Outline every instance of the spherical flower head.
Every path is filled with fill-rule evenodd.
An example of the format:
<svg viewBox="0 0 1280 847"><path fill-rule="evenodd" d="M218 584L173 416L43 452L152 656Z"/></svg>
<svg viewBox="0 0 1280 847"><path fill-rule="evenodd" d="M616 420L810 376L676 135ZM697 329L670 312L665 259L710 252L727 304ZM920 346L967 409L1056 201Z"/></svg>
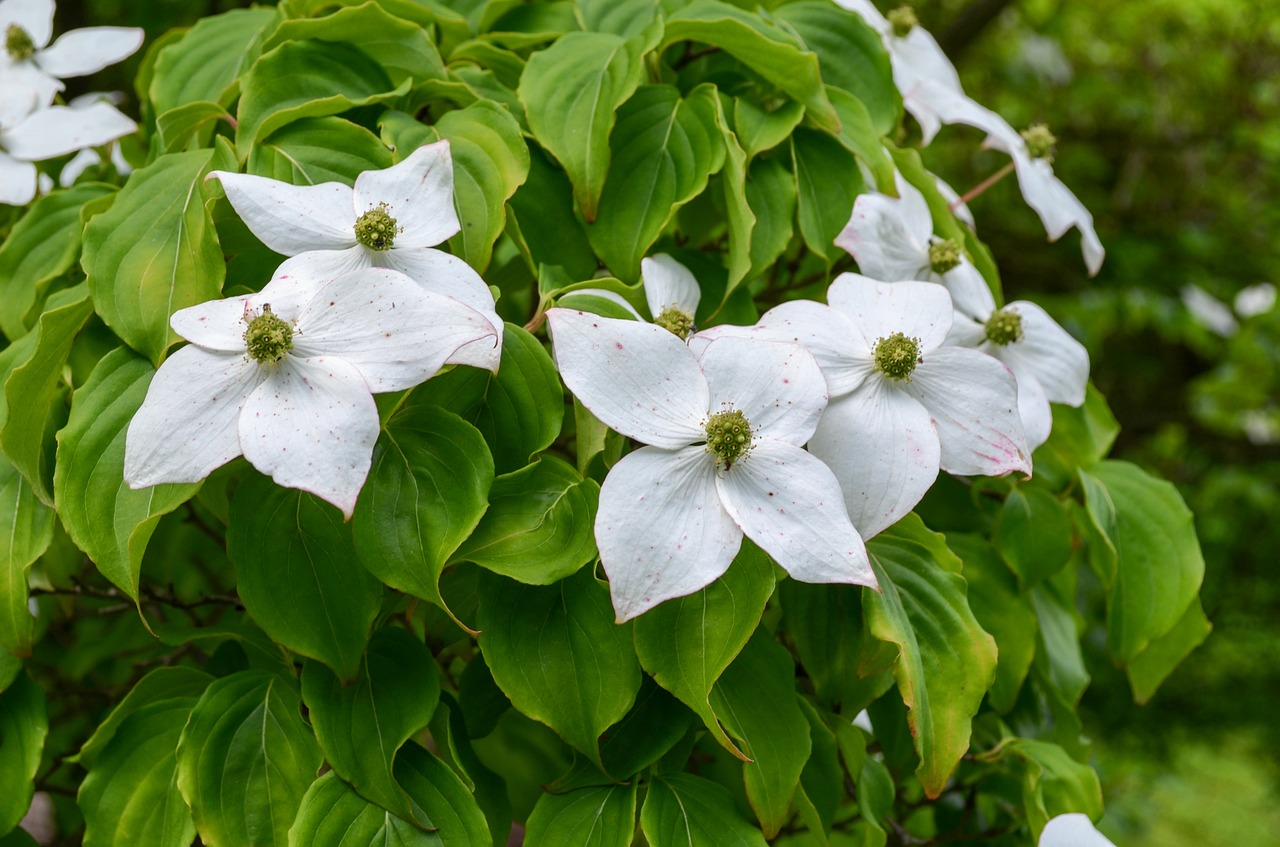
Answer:
<svg viewBox="0 0 1280 847"><path fill-rule="evenodd" d="M278 363L292 349L294 329L292 325L274 314L268 302L263 305L261 314L247 320L247 326L243 335L247 352L250 358L261 364Z"/></svg>
<svg viewBox="0 0 1280 847"><path fill-rule="evenodd" d="M919 23L913 8L909 5L903 5L888 12L886 17L892 28L893 34L899 38L905 38Z"/></svg>
<svg viewBox="0 0 1280 847"><path fill-rule="evenodd" d="M1004 346L1022 341L1024 334L1022 318L1017 309L1007 307L993 312L984 324L985 338L994 344Z"/></svg>
<svg viewBox="0 0 1280 847"><path fill-rule="evenodd" d="M693 315L675 305L667 305L654 319L654 323L674 334L682 340L686 340L695 329Z"/></svg>
<svg viewBox="0 0 1280 847"><path fill-rule="evenodd" d="M924 361L921 355L921 338L908 338L903 332L895 332L876 341L872 350L872 354L876 369L889 378L898 381L910 381L910 377L918 365Z"/></svg>
<svg viewBox="0 0 1280 847"><path fill-rule="evenodd" d="M1026 143L1028 153L1032 159L1042 159L1049 163L1053 162L1057 142L1057 138L1049 129L1046 124L1036 123L1019 133Z"/></svg>
<svg viewBox="0 0 1280 847"><path fill-rule="evenodd" d="M391 249L394 243L395 235L403 230L397 227L396 219L388 213L388 203L380 202L375 206L358 217L354 226L354 230L357 241L373 250L382 251Z"/></svg>
<svg viewBox="0 0 1280 847"><path fill-rule="evenodd" d="M963 253L959 245L953 239L937 239L929 246L929 263L932 270L935 274L942 275L952 270L960 264Z"/></svg>
<svg viewBox="0 0 1280 847"><path fill-rule="evenodd" d="M746 455L751 449L751 430L749 421L741 410L727 409L710 416L705 427L707 452L712 453L726 470Z"/></svg>
<svg viewBox="0 0 1280 847"><path fill-rule="evenodd" d="M14 61L21 61L29 58L35 53L36 47L34 41L26 30L17 24L11 22L6 29L5 36L5 50Z"/></svg>

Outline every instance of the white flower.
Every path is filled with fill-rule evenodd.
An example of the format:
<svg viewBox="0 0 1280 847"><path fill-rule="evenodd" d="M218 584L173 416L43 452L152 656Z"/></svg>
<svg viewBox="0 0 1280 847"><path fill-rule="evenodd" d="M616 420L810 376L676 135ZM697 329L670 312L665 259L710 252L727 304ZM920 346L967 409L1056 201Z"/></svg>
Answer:
<svg viewBox="0 0 1280 847"><path fill-rule="evenodd" d="M111 144L106 160L95 148L87 148L80 151L70 160L64 164L59 174L58 183L63 187L70 187L89 168L110 161L119 176L126 176L132 172L132 167L124 157L119 144ZM92 92L72 99L67 105L74 109L85 109L98 102L107 102L117 106L124 100L122 92Z"/></svg>
<svg viewBox="0 0 1280 847"><path fill-rule="evenodd" d="M1015 301L998 310L990 289L976 269L967 265L948 275L947 283L956 311L955 321L946 343L977 349L1003 362L1015 375L1018 387L1018 405L1029 447L1033 450L1048 440L1052 425L1051 401L1077 407L1084 403L1089 371L1089 360L1087 350L1039 306L1029 301Z"/></svg>
<svg viewBox="0 0 1280 847"><path fill-rule="evenodd" d="M652 321L684 339L688 338L696 329L694 321L701 296L701 290L693 274L682 264L666 253L641 259L641 282ZM647 320L624 298L612 290L588 289L575 289L567 295L594 295L618 304L641 321Z"/></svg>
<svg viewBox="0 0 1280 847"><path fill-rule="evenodd" d="M1188 311L1197 322L1214 333L1223 337L1229 337L1237 332L1239 325L1229 306L1197 285L1187 283L1181 290L1181 300Z"/></svg>
<svg viewBox="0 0 1280 847"><path fill-rule="evenodd" d="M1057 816L1048 821L1041 833L1037 847L1116 847L1113 843L1095 828L1087 815L1080 813L1070 813Z"/></svg>
<svg viewBox="0 0 1280 847"><path fill-rule="evenodd" d="M109 27L84 28L64 33L51 45L55 0L0 0L0 37L4 37L4 49L0 53L0 85L11 90L21 89L33 94L36 109L49 105L56 94L64 89L62 79L95 73L133 54L144 41L144 30L137 28Z"/></svg>
<svg viewBox="0 0 1280 847"><path fill-rule="evenodd" d="M931 487L941 469L959 475L997 475L1015 471L1031 474L1030 453L1019 416L1015 378L1003 364L976 350L943 345L953 323L953 305L947 290L938 284L913 281L883 283L845 272L829 286L827 307L811 301L790 301L772 309L752 328L717 327L700 334L698 341L732 335L800 342L813 353L826 379L831 398L808 448L837 474L852 523L868 539L906 515Z"/></svg>
<svg viewBox="0 0 1280 847"><path fill-rule="evenodd" d="M861 539L845 515L839 486L828 467L801 448L813 433L827 400L824 379L812 356L798 345L729 338L705 344L697 357L679 338L658 326L558 308L547 313L561 375L577 397L601 422L644 444L613 467L602 486L595 535L619 622L630 619L663 601L695 592L724 574L746 534L795 578L808 582L877 585Z"/></svg>
<svg viewBox="0 0 1280 847"><path fill-rule="evenodd" d="M1247 287L1241 290L1234 299L1234 308L1237 314L1244 318L1250 318L1270 311L1275 305L1277 298L1276 288L1273 284L1264 282Z"/></svg>
<svg viewBox="0 0 1280 847"><path fill-rule="evenodd" d="M297 280L280 271L260 293L208 302L176 312L170 320L175 332L192 342L169 357L160 368L127 432L124 478L132 488L140 488L168 482L196 482L239 454L281 485L306 490L334 504L349 518L370 466L370 456L380 425L372 394L407 389L431 377L461 346L492 338L495 331L483 315L452 298L424 290L401 273L385 269L363 269L327 281Z"/></svg>
<svg viewBox="0 0 1280 847"><path fill-rule="evenodd" d="M496 313L492 293L477 273L461 259L433 248L461 229L453 204L453 169L448 140L420 147L403 161L387 169L360 173L353 188L336 182L301 187L262 177L213 170L208 177L220 180L229 201L251 231L271 250L293 258L281 265L280 273L292 273L296 262L303 261L310 277L328 280L345 271L373 267L386 267L405 273L429 291L456 298L487 317L499 342L486 339L452 353L449 362L496 370L500 360L503 323Z"/></svg>

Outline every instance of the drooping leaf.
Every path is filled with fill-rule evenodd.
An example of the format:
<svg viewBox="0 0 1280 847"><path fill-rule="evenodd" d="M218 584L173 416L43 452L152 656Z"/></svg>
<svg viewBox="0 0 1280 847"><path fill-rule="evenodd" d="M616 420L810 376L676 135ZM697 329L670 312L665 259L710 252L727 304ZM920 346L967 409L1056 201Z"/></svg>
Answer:
<svg viewBox="0 0 1280 847"><path fill-rule="evenodd" d="M1024 807L1033 837L1037 838L1048 820L1061 814L1080 812L1095 820L1101 817L1103 810L1102 793L1097 775L1092 768L1073 759L1058 745L1034 739L1012 738L1002 743L992 755L983 758L994 761L1010 758L1020 759L1023 766L1022 782Z"/></svg>
<svg viewBox="0 0 1280 847"><path fill-rule="evenodd" d="M29 808L34 791L34 782L41 760L48 728L47 702L44 692L26 673L20 672L6 688L0 692L0 784L5 787L0 793L0 832L7 832L17 826Z"/></svg>
<svg viewBox="0 0 1280 847"><path fill-rule="evenodd" d="M32 563L43 554L51 542L56 519L54 511L40 502L28 484L7 459L0 457L0 526L4 527L0 535L0 649L21 657L30 656L36 621L28 607L28 571Z"/></svg>
<svg viewBox="0 0 1280 847"><path fill-rule="evenodd" d="M1090 680L1083 658L1073 597L1063 596L1058 586L1048 582L1032 588L1031 595L1038 622L1036 633L1037 643L1035 660L1050 685L1065 702L1074 706L1080 699Z"/></svg>
<svg viewBox="0 0 1280 847"><path fill-rule="evenodd" d="M744 97L734 97L732 114L734 132L748 159L753 159L762 152L772 149L788 139L804 117L804 106L796 101L786 101L780 104L771 103L766 107Z"/></svg>
<svg viewBox="0 0 1280 847"><path fill-rule="evenodd" d="M855 155L873 173L875 185L867 187L886 193L896 193L894 163L881 141L880 135L872 125L871 118L862 102L855 97L839 89L829 88L828 94L841 119L841 131L834 137Z"/></svg>
<svg viewBox="0 0 1280 847"><path fill-rule="evenodd" d="M560 794L543 793L528 820L524 842L527 847L557 847L570 844L585 847L629 847L633 840L636 823L636 785L625 785L585 787Z"/></svg>
<svg viewBox="0 0 1280 847"><path fill-rule="evenodd" d="M766 847L765 837L737 809L730 794L723 786L704 778L682 773L661 775L651 782L641 813L641 826L650 847Z"/></svg>
<svg viewBox="0 0 1280 847"><path fill-rule="evenodd" d="M259 54L262 40L278 23L279 13L272 7L234 10L202 19L179 39L163 48L157 57L149 89L149 95L157 115L196 101L210 101L228 107L236 96L241 75Z"/></svg>
<svg viewBox="0 0 1280 847"><path fill-rule="evenodd" d="M1185 658L1208 637L1213 627L1206 617L1199 599L1195 599L1188 608L1182 619L1168 632L1151 642L1146 649L1131 661L1126 669L1135 700L1139 705L1148 702L1162 683Z"/></svg>
<svg viewBox="0 0 1280 847"><path fill-rule="evenodd" d="M413 803L414 818L435 831L444 847L467 847L488 843L490 835L484 816L471 792L459 777L441 760L414 742L409 742L402 750L396 761L395 776Z"/></svg>

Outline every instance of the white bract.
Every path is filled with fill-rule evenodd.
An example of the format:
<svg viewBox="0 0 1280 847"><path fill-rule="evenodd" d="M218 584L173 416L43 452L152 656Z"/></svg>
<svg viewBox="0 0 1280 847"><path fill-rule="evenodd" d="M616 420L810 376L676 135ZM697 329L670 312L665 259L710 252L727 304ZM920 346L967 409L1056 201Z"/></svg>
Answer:
<svg viewBox="0 0 1280 847"><path fill-rule="evenodd" d="M696 330L695 317L701 298L701 291L696 279L686 267L668 254L658 254L641 260L641 283L652 322L669 330L683 339L687 339ZM625 298L613 291L587 288L574 290L567 295L592 295L606 299L621 306L640 321L646 320Z"/></svg>
<svg viewBox="0 0 1280 847"><path fill-rule="evenodd" d="M1070 813L1057 816L1048 821L1041 833L1037 847L1116 847L1113 843L1096 829L1087 815L1080 813Z"/></svg>
<svg viewBox="0 0 1280 847"><path fill-rule="evenodd" d="M364 269L329 279L296 279L281 270L260 293L208 302L178 311L170 319L175 332L192 342L169 357L158 371L127 432L124 478L133 489L171 482L196 482L239 454L283 486L305 490L332 503L349 518L369 469L380 420L371 394L408 389L433 376L460 347L493 338L494 330L485 316L450 297L426 291L404 275L388 269Z"/></svg>
<svg viewBox="0 0 1280 847"><path fill-rule="evenodd" d="M670 332L655 325L556 308L547 313L561 376L585 407L614 430L645 444L612 467L602 487L594 532L618 619L623 622L670 598L687 595L713 582L727 570L746 534L796 579L808 582L877 585L861 539L846 516L839 485L828 467L801 447L810 439L826 404L826 387L814 357L798 345L729 337L703 345L699 356Z"/></svg>
<svg viewBox="0 0 1280 847"><path fill-rule="evenodd" d="M231 204L250 230L271 250L293 258L283 264L278 272L326 280L349 270L381 266L403 272L427 290L457 299L484 315L492 325L497 341L486 339L452 353L448 363L472 365L496 371L500 360L503 323L496 313L492 293L477 273L463 260L433 248L458 232L460 225L453 204L453 168L448 140L420 147L400 163L386 169L360 173L353 188L336 181L303 187L257 176L215 170L208 175L220 181Z"/></svg>
<svg viewBox="0 0 1280 847"><path fill-rule="evenodd" d="M979 351L943 345L953 323L953 305L947 290L938 284L913 281L883 283L845 272L829 286L828 307L811 301L790 301L768 311L753 328L717 327L700 334L699 344L730 335L799 342L815 354L832 398L808 446L836 474L852 522L867 540L909 513L933 484L940 469L959 475L998 475L1014 471L1031 473L1030 454L1019 415L1015 379L1005 365Z"/></svg>

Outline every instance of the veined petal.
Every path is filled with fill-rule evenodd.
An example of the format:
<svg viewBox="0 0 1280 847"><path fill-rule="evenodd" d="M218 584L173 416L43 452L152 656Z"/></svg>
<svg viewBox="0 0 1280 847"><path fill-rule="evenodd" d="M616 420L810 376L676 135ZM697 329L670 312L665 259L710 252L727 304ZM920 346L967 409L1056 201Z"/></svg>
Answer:
<svg viewBox="0 0 1280 847"><path fill-rule="evenodd" d="M6 30L10 24L17 25L27 32L36 48L41 48L48 44L52 34L55 0L5 0L0 6L0 31Z"/></svg>
<svg viewBox="0 0 1280 847"><path fill-rule="evenodd" d="M995 311L996 305L991 291L985 279L967 258L962 256L959 265L941 275L941 281L951 295L955 311L966 317L984 321Z"/></svg>
<svg viewBox="0 0 1280 847"><path fill-rule="evenodd" d="M829 466L839 481L850 520L866 540L897 522L916 506L936 480L940 465L940 439L927 410L898 386L881 379L871 379L858 390L830 404L809 444L810 451Z"/></svg>
<svg viewBox="0 0 1280 847"><path fill-rule="evenodd" d="M362 374L353 365L331 356L305 360L291 355L277 366L266 371L267 376L245 401L239 422L240 443L245 456L258 470L271 476L279 485L307 491L335 505L349 518L368 472L379 427L377 409Z"/></svg>
<svg viewBox="0 0 1280 847"><path fill-rule="evenodd" d="M751 338L723 337L709 343L698 359L711 391L710 409L713 414L727 408L740 410L750 423L753 439L777 440L800 446L809 440L827 403L827 384L812 354L799 344Z"/></svg>
<svg viewBox="0 0 1280 847"><path fill-rule="evenodd" d="M1078 407L1084 402L1089 372L1089 358L1086 348L1065 330L1037 304L1026 301L1016 301L1006 307L1017 311L1022 318L1023 340L1004 346L1004 354L1000 357L1020 380L1022 372L1032 374L1043 387L1048 400Z"/></svg>
<svg viewBox="0 0 1280 847"><path fill-rule="evenodd" d="M269 178L223 171L211 171L206 179L217 178L222 185L233 208L256 237L271 250L289 256L316 250L343 250L357 245L354 228L356 216L352 202L352 189L340 183L330 182L307 186L296 186Z"/></svg>
<svg viewBox="0 0 1280 847"><path fill-rule="evenodd" d="M646 300L652 316L656 319L665 307L672 306L695 316L701 297L701 290L693 274L683 265L667 254L658 254L641 260L641 274Z"/></svg>
<svg viewBox="0 0 1280 847"><path fill-rule="evenodd" d="M742 534L722 505L715 481L715 463L700 444L673 451L645 446L627 455L611 469L602 486L594 531L602 563L609 578L613 604L619 623L636 616L667 599L687 595L711 583L725 572L741 544Z"/></svg>
<svg viewBox="0 0 1280 847"><path fill-rule="evenodd" d="M910 381L901 383L902 389L917 399L929 413L937 429L941 445L941 468L951 473L962 475L998 475L1012 471L1031 472L1030 455L1017 406L1017 387L1012 373L996 359L978 351L952 347L944 347L933 351L913 373Z"/></svg>
<svg viewBox="0 0 1280 847"><path fill-rule="evenodd" d="M401 390L415 386L434 375L459 347L486 338L493 347L496 343L494 329L484 316L453 298L425 291L406 276L390 269L370 268L343 275L321 288L299 313L292 355L308 359L320 357L339 358L354 366L368 384L368 390L377 393Z"/></svg>
<svg viewBox="0 0 1280 847"><path fill-rule="evenodd" d="M1033 452L1048 439L1052 428L1052 413L1049 401L1042 386L1032 373L1019 373L1015 371L1018 395L1018 408L1029 450ZM997 349L993 354L999 359L1003 349Z"/></svg>
<svg viewBox="0 0 1280 847"><path fill-rule="evenodd" d="M759 336L777 341L789 341L801 344L813 354L827 382L828 392L832 398L846 394L860 386L874 369L871 357L872 343L863 337L861 331L838 310L812 301L797 300L783 303L766 312L751 331Z"/></svg>
<svg viewBox="0 0 1280 847"><path fill-rule="evenodd" d="M254 316L252 312L251 296L246 295L201 303L175 312L170 319L170 325L178 335L206 349L232 353L244 354L246 350L244 336L248 319Z"/></svg>
<svg viewBox="0 0 1280 847"><path fill-rule="evenodd" d="M704 440L710 401L708 383L691 351L677 336L656 325L627 320L610 319L579 311L555 308L546 312L557 364L565 384L594 415L617 432L655 446L674 449Z"/></svg>
<svg viewBox="0 0 1280 847"><path fill-rule="evenodd" d="M354 209L357 216L384 202L401 231L394 240L397 247L433 247L458 232L460 226L453 203L453 170L449 142L444 140L418 148L401 162L387 169L365 171L357 177L354 189Z"/></svg>
<svg viewBox="0 0 1280 847"><path fill-rule="evenodd" d="M15 158L30 161L41 161L88 147L100 145L137 131L136 124L107 102L99 102L88 107L75 109L61 106L54 106L34 113L12 128L0 134L0 144Z"/></svg>
<svg viewBox="0 0 1280 847"><path fill-rule="evenodd" d="M749 456L715 478L724 506L741 530L795 578L804 582L855 584L876 587L878 583L869 564L863 541L846 515L839 484L830 470L817 458L794 445L768 440L759 442Z"/></svg>
<svg viewBox="0 0 1280 847"><path fill-rule="evenodd" d="M1032 159L1024 152L1014 150L1013 157L1021 191L1025 200L1039 216L1051 241L1055 241L1071 227L1078 227L1082 236L1082 250L1091 276L1097 273L1106 254L1097 236L1091 214L1069 188L1054 175L1051 165L1042 159Z"/></svg>
<svg viewBox="0 0 1280 847"><path fill-rule="evenodd" d="M932 230L931 223L922 233L914 232L903 199L879 194L863 194L858 197L849 221L834 242L853 256L863 274L871 278L892 281L920 279L929 267L928 238Z"/></svg>
<svg viewBox="0 0 1280 847"><path fill-rule="evenodd" d="M1041 832L1037 847L1116 847L1113 843L1095 828L1087 815L1082 813L1068 813L1059 815L1049 820Z"/></svg>
<svg viewBox="0 0 1280 847"><path fill-rule="evenodd" d="M374 267L371 257L371 252L359 244L342 250L318 250L304 252L285 260L276 270L269 284L287 282L287 288L298 290L297 301L299 307L324 285L338 277L351 272ZM286 287L278 284L272 291Z"/></svg>
<svg viewBox="0 0 1280 847"><path fill-rule="evenodd" d="M922 353L940 346L951 327L953 319L953 304L947 289L940 284L914 281L880 282L852 273L842 273L828 288L828 302L858 328L870 343L899 332L911 338L919 338Z"/></svg>
<svg viewBox="0 0 1280 847"><path fill-rule="evenodd" d="M34 164L15 159L0 150L0 204L23 206L30 202L35 196L37 184L37 170Z"/></svg>
<svg viewBox="0 0 1280 847"><path fill-rule="evenodd" d="M951 346L982 350L990 355L992 346L987 341L985 325L985 320L980 320L961 313L957 311L954 317L954 322L944 342L944 346Z"/></svg>
<svg viewBox="0 0 1280 847"><path fill-rule="evenodd" d="M919 80L930 80L951 91L962 95L963 91L958 73L933 36L921 26L915 26L903 37L893 37L888 46L896 68L900 67L912 86Z"/></svg>
<svg viewBox="0 0 1280 847"><path fill-rule="evenodd" d="M258 367L242 354L209 351L190 344L174 353L163 363L150 384L143 403L130 422L126 437L124 479L133 489L165 483L196 482L241 453L237 423L243 404L263 377Z"/></svg>
<svg viewBox="0 0 1280 847"><path fill-rule="evenodd" d="M109 27L103 26L78 29L64 33L52 45L36 54L34 58L37 65L50 74L59 78L75 77L94 73L118 62L133 54L143 44L144 32L141 28Z"/></svg>

